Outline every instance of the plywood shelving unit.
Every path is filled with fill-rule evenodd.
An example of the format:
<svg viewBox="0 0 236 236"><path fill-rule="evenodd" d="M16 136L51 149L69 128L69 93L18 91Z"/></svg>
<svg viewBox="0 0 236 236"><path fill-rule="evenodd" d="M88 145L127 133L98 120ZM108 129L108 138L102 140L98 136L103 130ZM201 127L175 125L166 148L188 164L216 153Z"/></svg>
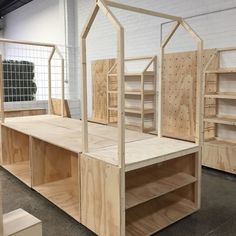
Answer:
<svg viewBox="0 0 236 236"><path fill-rule="evenodd" d="M236 116L228 115L221 115L218 110L219 104L219 100L236 101L236 92L221 92L220 84L221 76L224 74L231 74L236 76L236 68L220 68L220 63L221 53L226 52L235 51L236 48L226 48L224 49L217 49L209 61L205 68L205 87L204 85L205 90L204 94L205 102L205 107L207 103L212 104L213 108L209 114L209 109L205 108L204 112L204 119L205 131L209 131L209 124L211 124L210 129L210 135L205 135L204 139L203 154L203 165L220 170L236 174L236 161L235 157L236 151L236 144L235 140L224 138L218 137L218 125L235 126L236 124ZM213 86L211 85L211 91L209 91L209 84L214 84ZM209 68L214 67L213 70Z"/></svg>
<svg viewBox="0 0 236 236"><path fill-rule="evenodd" d="M52 115L51 81L50 60L49 58L49 92L48 107L49 114L40 116L17 117L4 119L3 99L1 103L2 120L1 129L3 144L2 158L1 165L18 178L98 235L106 236L143 235L150 235L191 214L200 208L201 179L201 136L202 130L201 123L201 98L200 93L202 86L201 82L202 48L202 40L182 18L109 1L97 0L94 5L92 12L81 35L81 56L82 120L77 120L66 118L64 108L64 70L62 66L62 79L61 116ZM175 21L174 26L161 45L160 58L159 93L158 106L158 136L125 129L125 113L124 30L122 26L111 11L110 6L122 9ZM197 43L198 49L197 72L196 109L192 115L196 115L195 137L194 142L182 141L177 139L164 137L163 128L163 86L164 48L180 25L187 31ZM99 10L103 12L117 29L117 92L117 127L98 124L88 122L87 105L86 38ZM47 45L53 48L51 56L55 51L61 55L54 45ZM65 59L61 56L62 65ZM3 97L1 84L1 98ZM13 43L20 43L15 41L9 41Z"/></svg>
<svg viewBox="0 0 236 236"><path fill-rule="evenodd" d="M200 196L201 154L200 150L202 127L201 107L202 103L201 95L202 87L202 40L182 18L138 8L110 1L97 1L81 34L82 97L83 147L83 153L81 157L82 172L81 179L81 215L82 223L98 235L150 235L185 217L199 209L200 205ZM125 84L127 79L140 80L141 75L125 73L124 42L124 28L113 14L110 7L168 19L176 21L172 30L162 42L160 53L158 115L156 127L158 127L158 137L130 142L125 142L125 119L128 112L135 112L141 114L140 110L128 110L125 104L126 96L130 94L140 95L140 91L127 91ZM110 71L108 77L115 77L115 81L107 82L116 85L112 89L108 86L107 90L113 98L117 95L116 104L107 106L112 112L117 111L116 119L118 130L118 144L96 150L91 150L88 135L89 134L87 109L86 38L99 10L103 12L117 30L117 60L116 72ZM197 43L197 75L196 106L192 116L196 115L196 124L193 142L182 141L175 139L164 138L163 121L163 89L164 49L180 25L186 29ZM147 113L154 111L149 109Z"/></svg>
<svg viewBox="0 0 236 236"><path fill-rule="evenodd" d="M125 89L124 93L125 97L125 108L126 118L131 120L125 122L127 128L131 128L138 130L142 132L148 132L156 130L156 94L157 72L157 57L155 56L153 57L148 57L134 58L126 59L125 62L147 61L145 67L140 73L134 72L125 73L124 77L125 81ZM107 75L107 124L117 124L117 93L118 95L117 86L117 73L113 73L117 71L117 62L110 70ZM135 100L134 105L128 103L128 100ZM132 117L141 120L138 122L133 120ZM149 106L147 108L146 102ZM149 108L151 104L152 108Z"/></svg>

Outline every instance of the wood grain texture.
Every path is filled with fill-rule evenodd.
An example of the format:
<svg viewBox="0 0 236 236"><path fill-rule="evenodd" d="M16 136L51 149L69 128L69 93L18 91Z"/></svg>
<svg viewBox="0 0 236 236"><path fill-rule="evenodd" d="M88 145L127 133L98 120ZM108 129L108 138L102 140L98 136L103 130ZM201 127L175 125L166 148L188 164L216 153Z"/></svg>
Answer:
<svg viewBox="0 0 236 236"><path fill-rule="evenodd" d="M174 192L152 200L127 210L126 215L126 236L132 235L133 236L144 236L150 235L170 225L196 211L193 202L185 198L180 195L182 191L185 191L185 188L182 188Z"/></svg>
<svg viewBox="0 0 236 236"><path fill-rule="evenodd" d="M2 185L0 181L0 235L3 235L3 218L2 203Z"/></svg>
<svg viewBox="0 0 236 236"><path fill-rule="evenodd" d="M3 165L8 164L15 164L13 163L28 161L29 159L29 138L28 136L24 134L8 128L3 126L1 127L2 135L2 163Z"/></svg>
<svg viewBox="0 0 236 236"><path fill-rule="evenodd" d="M106 60L96 60L92 61L92 73L93 93L93 112L92 119L97 122L103 122L107 123L107 74L108 72L115 63L117 61L114 59L108 59Z"/></svg>
<svg viewBox="0 0 236 236"><path fill-rule="evenodd" d="M56 146L34 138L32 140L32 171L33 169L32 182L33 186L37 186L43 184L59 180L67 178L72 177L72 158L76 158L76 154L73 153L62 148Z"/></svg>
<svg viewBox="0 0 236 236"><path fill-rule="evenodd" d="M116 236L120 235L120 170L118 167L105 163L105 162L94 159L86 155L82 155L81 162L81 192L82 196L81 201L81 219L82 224L83 224L94 232L99 235L108 236L112 235Z"/></svg>
<svg viewBox="0 0 236 236"><path fill-rule="evenodd" d="M197 180L194 176L194 165L195 159L193 154L182 157L164 162L158 165L154 165L150 166L137 170L126 173L126 209L134 206L144 202L166 194L180 188L193 183Z"/></svg>
<svg viewBox="0 0 236 236"><path fill-rule="evenodd" d="M191 52L170 53L164 55L163 82L163 135L168 137L179 138L184 140L195 141L196 109L196 89L197 67L197 51L189 51ZM203 53L203 66L207 63L214 50L205 50Z"/></svg>
<svg viewBox="0 0 236 236"><path fill-rule="evenodd" d="M51 101L52 110L52 114L61 116L62 115L61 106L61 99L52 98ZM66 117L70 118L71 116L71 115L68 102L67 100L64 100L64 117Z"/></svg>
<svg viewBox="0 0 236 236"><path fill-rule="evenodd" d="M5 114L5 117L17 117L26 116L41 115L46 114L46 109L42 108L22 108L20 109L6 109L4 110Z"/></svg>
<svg viewBox="0 0 236 236"><path fill-rule="evenodd" d="M236 174L236 160L235 156L236 150L236 143L226 141L222 140L213 139L213 140L205 142L203 146L203 154L202 163L203 165L208 167L213 168L231 173Z"/></svg>
<svg viewBox="0 0 236 236"><path fill-rule="evenodd" d="M30 187L31 187L31 172L30 161L21 161L23 162L18 162L11 164L3 165L4 169L5 169L22 181L24 183Z"/></svg>

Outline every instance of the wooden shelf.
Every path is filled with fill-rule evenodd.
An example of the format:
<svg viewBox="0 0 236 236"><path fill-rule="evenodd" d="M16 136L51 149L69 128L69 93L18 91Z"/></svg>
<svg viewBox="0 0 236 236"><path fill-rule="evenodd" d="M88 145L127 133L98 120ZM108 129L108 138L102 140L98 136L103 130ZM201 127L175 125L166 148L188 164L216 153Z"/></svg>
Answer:
<svg viewBox="0 0 236 236"><path fill-rule="evenodd" d="M205 94L205 98L211 98L226 99L236 99L236 92L221 92L217 93L213 93Z"/></svg>
<svg viewBox="0 0 236 236"><path fill-rule="evenodd" d="M130 91L125 91L125 93L123 94L128 95L136 95L141 96L142 94L143 93L139 90L128 90ZM144 90L144 95L155 95L155 91L151 90L146 90L145 92ZM113 94L117 94L117 91L108 91L108 93Z"/></svg>
<svg viewBox="0 0 236 236"><path fill-rule="evenodd" d="M236 73L236 68L219 68L221 69L213 70L209 70L205 72L208 74L223 74Z"/></svg>
<svg viewBox="0 0 236 236"><path fill-rule="evenodd" d="M34 189L53 203L71 216L78 221L80 221L80 215L79 198L80 200L79 191L79 187L77 183L72 179L74 178L69 178L57 181L48 183L35 187L34 188Z"/></svg>
<svg viewBox="0 0 236 236"><path fill-rule="evenodd" d="M154 72L152 71L145 71L147 72L142 73L144 72L136 73L138 72L131 72L125 73L125 77L129 77L136 76L137 78L137 76L141 77L143 75L141 74L148 75L154 75ZM108 76L117 76L117 73L110 73L112 74L108 74Z"/></svg>
<svg viewBox="0 0 236 236"><path fill-rule="evenodd" d="M228 146L236 146L236 140L228 139L224 139L217 137L213 137L215 138L208 139L204 141L204 143L214 145L219 145L223 146L221 145Z"/></svg>
<svg viewBox="0 0 236 236"><path fill-rule="evenodd" d="M125 108L125 112L128 113L136 114L140 114L142 113L141 109L135 108ZM144 112L144 114L154 114L154 109L145 109ZM117 107L109 107L108 110L113 111L117 111Z"/></svg>
<svg viewBox="0 0 236 236"><path fill-rule="evenodd" d="M139 236L143 236L150 235L162 229L191 214L197 210L192 202L173 193L174 194L168 194L168 196L163 196L145 203L133 208L126 210L126 235Z"/></svg>
<svg viewBox="0 0 236 236"><path fill-rule="evenodd" d="M204 118L205 123L206 122L219 124L232 125L236 125L236 117L228 116L217 116L213 117L208 117Z"/></svg>
<svg viewBox="0 0 236 236"><path fill-rule="evenodd" d="M196 178L188 174L183 172L175 173L175 171L170 169L165 168L163 169L153 169L148 172L132 175L126 178L126 209L131 208L137 205L145 202L173 191L190 184L196 182Z"/></svg>
<svg viewBox="0 0 236 236"><path fill-rule="evenodd" d="M13 164L5 165L3 165L4 168L19 179L24 183L30 187L31 187L31 178L30 165L29 161L24 161L22 162L17 162Z"/></svg>

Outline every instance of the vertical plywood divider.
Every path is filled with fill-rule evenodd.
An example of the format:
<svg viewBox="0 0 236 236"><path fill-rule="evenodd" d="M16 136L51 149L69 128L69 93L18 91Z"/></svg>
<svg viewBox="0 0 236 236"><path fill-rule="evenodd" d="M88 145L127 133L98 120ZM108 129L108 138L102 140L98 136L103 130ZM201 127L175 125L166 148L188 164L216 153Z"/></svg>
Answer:
<svg viewBox="0 0 236 236"><path fill-rule="evenodd" d="M36 186L70 177L72 176L72 170L73 170L71 158L72 154L71 152L64 149L34 138L32 138L32 151L31 149L32 155L31 162L32 170L32 186Z"/></svg>
<svg viewBox="0 0 236 236"><path fill-rule="evenodd" d="M1 180L0 183L0 235L3 235L3 218L2 203L2 189Z"/></svg>
<svg viewBox="0 0 236 236"><path fill-rule="evenodd" d="M167 137L177 138L189 141L195 141L196 113L196 96L197 62L197 51L190 51L188 52L183 52L164 54L163 81L164 84L163 89L163 136L169 136ZM211 56L214 52L214 48L209 50L203 50L203 67L208 61ZM212 89L211 83L209 83L207 88ZM214 81L214 77L210 79ZM215 108L213 105L213 111Z"/></svg>
<svg viewBox="0 0 236 236"><path fill-rule="evenodd" d="M81 223L85 225L94 232L99 235L108 236L116 236L120 235L120 172L120 168L116 166L111 165L102 161L91 158L85 155L82 155L81 160Z"/></svg>
<svg viewBox="0 0 236 236"><path fill-rule="evenodd" d="M104 60L96 60L92 61L92 65L91 72L92 70L93 95L93 112L92 119L97 122L106 123L107 121L107 75L109 71L115 63L117 61L114 59L106 59Z"/></svg>
<svg viewBox="0 0 236 236"><path fill-rule="evenodd" d="M12 164L18 162L29 161L29 136L21 133L9 128L3 126L1 127L2 133L2 164Z"/></svg>

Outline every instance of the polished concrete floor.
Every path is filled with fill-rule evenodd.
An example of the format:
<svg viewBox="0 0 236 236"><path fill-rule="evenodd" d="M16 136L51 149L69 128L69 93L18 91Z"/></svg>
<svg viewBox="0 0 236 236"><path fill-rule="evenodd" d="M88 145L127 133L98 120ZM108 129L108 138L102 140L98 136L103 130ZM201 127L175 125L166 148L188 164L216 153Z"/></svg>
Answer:
<svg viewBox="0 0 236 236"><path fill-rule="evenodd" d="M202 207L200 211L178 222L156 234L156 236L236 236L236 176L229 175L211 170L203 168ZM35 192L27 187L0 167L0 176L3 188L3 211L8 212L18 208L22 208L42 220L43 224L43 236L92 236L94 234L71 218L66 214Z"/></svg>

